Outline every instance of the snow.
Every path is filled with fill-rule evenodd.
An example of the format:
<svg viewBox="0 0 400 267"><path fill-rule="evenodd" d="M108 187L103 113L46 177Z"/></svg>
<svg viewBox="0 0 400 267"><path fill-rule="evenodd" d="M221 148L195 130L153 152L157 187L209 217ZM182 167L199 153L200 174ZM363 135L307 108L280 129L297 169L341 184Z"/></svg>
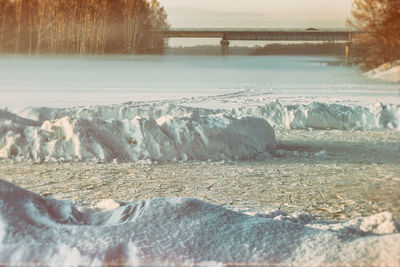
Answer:
<svg viewBox="0 0 400 267"><path fill-rule="evenodd" d="M266 153L273 153L276 145L274 130L266 121L260 118L243 117L237 118L222 114L200 115L193 113L186 114L181 117L168 116L155 119L135 116L128 112L124 115L118 114L113 118L109 116L112 112L103 116L97 116L95 111L89 109L89 113L83 113L79 110L74 110L69 115L40 122L28 120L4 111L0 115L0 158L12 158L17 160L50 161L103 161L110 162L114 160L127 162L144 160L159 161L201 160L246 159L254 158ZM119 110L124 109L122 105Z"/></svg>
<svg viewBox="0 0 400 267"><path fill-rule="evenodd" d="M120 205L117 201L110 199L103 199L103 200L99 202L96 206L96 208L97 208L104 211L105 210L112 210L117 208L121 206Z"/></svg>
<svg viewBox="0 0 400 267"><path fill-rule="evenodd" d="M310 128L319 129L339 129L348 130L352 129L363 130L380 129L384 128L389 129L395 129L399 127L400 109L400 105L396 104L389 104L378 101L370 105L361 105L337 103L315 102L308 104L283 104L277 98L273 101L261 103L254 105L246 105L234 107L230 109L209 109L185 106L168 103L127 103L121 104L71 108L45 109L33 107L26 108L15 111L17 115L36 121L52 120L61 118L65 116L75 116L88 119L97 118L104 120L123 120L132 118L136 116L140 116L144 118L157 120L159 124L171 117L183 117L188 114L192 114L196 116L205 116L222 113L231 116L239 118L243 116L256 117L266 119L273 127L280 127L288 129L306 129Z"/></svg>
<svg viewBox="0 0 400 267"><path fill-rule="evenodd" d="M383 64L376 68L370 71L365 73L365 74L368 78L387 81L396 83L400 82L400 60L398 60L392 63L387 63Z"/></svg>
<svg viewBox="0 0 400 267"><path fill-rule="evenodd" d="M125 162L145 160L162 162L171 161L206 160L233 160L265 157L269 153L274 153L276 142L273 128L298 129L328 129L355 130L400 129L400 105L378 103L366 106L320 103L284 105L277 101L255 106L244 106L226 110L220 109L209 109L179 106L173 104L135 103L69 108L25 108L14 113L0 110L0 158L7 158L22 161L50 162L55 161L93 161L110 162L114 160Z"/></svg>
<svg viewBox="0 0 400 267"><path fill-rule="evenodd" d="M390 213L383 213L364 218L359 218L346 222L331 222L318 220L305 213L289 215L278 211L247 213L231 210L195 199L183 198L161 198L145 200L132 203L122 203L114 209L100 212L81 212L69 202L45 198L0 179L0 261L15 264L37 263L48 264L91 265L116 263L123 264L214 263L248 263L261 264L272 263L304 265L311 266L344 263L348 264L391 265L400 260L399 228Z"/></svg>
<svg viewBox="0 0 400 267"><path fill-rule="evenodd" d="M271 102L278 97L283 104L322 102L340 101L341 103L372 104L377 100L387 104L400 104L397 85L369 79L360 74L359 68L340 65L338 59L333 57L287 56L232 56L228 57L158 56L125 56L49 57L40 57L6 56L0 57L0 109L7 107L11 109L22 108L29 106L58 108L63 107L105 105L116 104L129 101L140 102L148 101L157 102L161 101L184 105L200 105L215 108L228 107L230 108L253 103L259 104L265 101Z"/></svg>
<svg viewBox="0 0 400 267"><path fill-rule="evenodd" d="M283 106L278 100L261 106L241 107L233 109L233 114L253 116L266 119L272 126L279 127L283 127L289 129L324 129L363 130L380 129L384 128L393 129L398 129L400 120L400 105L386 104L379 102L373 105L368 106L358 105L346 105L333 103L331 104L318 102L314 102L310 104L295 104Z"/></svg>
<svg viewBox="0 0 400 267"><path fill-rule="evenodd" d="M400 101L398 97L398 85L367 79L375 78L398 83L399 63L383 66L365 75L358 75L358 68L326 64L333 58L289 57L165 57L84 58L42 58L0 57L0 159L34 162L89 161L98 162L136 162L140 164L163 162L264 159L269 156L290 153L299 158L310 152L276 150L275 130L320 129L361 130L366 131L387 129L400 131ZM315 266L348 264L389 265L400 262L399 227L390 213L385 212L348 221L325 221L316 219L308 213L287 214L280 210L256 211L231 210L195 199L161 198L130 202L106 199L91 207L81 207L68 201L44 198L0 179L0 262L25 265L30 263L52 265L68 264L74 266L82 265L143 264L201 264L222 265L232 263L247 263ZM329 157L328 150L322 149L310 153L317 157Z"/></svg>

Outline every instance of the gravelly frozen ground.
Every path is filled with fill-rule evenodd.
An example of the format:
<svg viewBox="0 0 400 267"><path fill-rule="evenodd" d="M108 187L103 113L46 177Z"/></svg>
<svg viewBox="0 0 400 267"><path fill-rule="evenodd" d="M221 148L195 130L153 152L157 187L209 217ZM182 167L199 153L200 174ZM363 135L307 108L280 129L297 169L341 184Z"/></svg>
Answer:
<svg viewBox="0 0 400 267"><path fill-rule="evenodd" d="M384 211L392 212L397 220L400 221L400 131L332 131L327 130L315 131L293 131L281 130L276 132L280 149L275 156L263 161L219 162L198 162L155 164L140 163L120 164L76 163L44 163L46 164L0 162L0 178L4 179L45 196L70 200L81 205L93 205L103 199L114 199L122 201L132 201L157 197L192 197L234 208L274 209L280 208L288 212L305 211L319 217L331 219L344 219L370 215Z"/></svg>

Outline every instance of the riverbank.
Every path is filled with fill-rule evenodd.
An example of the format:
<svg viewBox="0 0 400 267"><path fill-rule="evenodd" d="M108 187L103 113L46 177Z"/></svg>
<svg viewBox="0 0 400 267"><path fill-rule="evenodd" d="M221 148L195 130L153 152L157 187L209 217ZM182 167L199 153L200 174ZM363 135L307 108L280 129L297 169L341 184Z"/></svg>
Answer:
<svg viewBox="0 0 400 267"><path fill-rule="evenodd" d="M386 63L376 68L365 73L365 77L366 76L371 79L382 80L395 83L400 83L400 60L398 60L392 63Z"/></svg>

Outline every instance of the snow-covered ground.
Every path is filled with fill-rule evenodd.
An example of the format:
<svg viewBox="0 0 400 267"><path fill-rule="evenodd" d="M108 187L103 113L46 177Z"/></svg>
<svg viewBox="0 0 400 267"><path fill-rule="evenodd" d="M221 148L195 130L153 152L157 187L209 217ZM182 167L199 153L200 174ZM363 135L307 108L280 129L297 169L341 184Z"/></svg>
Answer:
<svg viewBox="0 0 400 267"><path fill-rule="evenodd" d="M274 152L274 133L270 126L291 129L337 129L358 130L399 129L400 100L397 85L383 82L376 82L366 78L354 67L341 66L334 58L325 57L211 57L148 56L142 57L27 58L19 57L0 57L0 107L5 108L0 113L0 158L9 158L39 162L80 160L103 161L134 161L146 159L153 161L211 160L260 158Z"/></svg>
<svg viewBox="0 0 400 267"><path fill-rule="evenodd" d="M387 63L380 66L364 74L368 77L368 78L387 81L396 83L400 83L400 60L399 60L392 63Z"/></svg>
<svg viewBox="0 0 400 267"><path fill-rule="evenodd" d="M322 265L363 265L396 266L400 261L399 227L388 212L344 222L331 222L314 219L311 215L304 213L288 215L281 211L252 212L235 211L194 199L176 198L161 198L130 203L118 203L114 201L104 201L92 209L80 210L68 202L42 197L0 179L0 261L29 265L37 264L98 265L106 264L147 265L177 264L192 265L256 264L265 266L274 264L315 266Z"/></svg>
<svg viewBox="0 0 400 267"><path fill-rule="evenodd" d="M141 162L221 161L265 160L271 157L284 157L288 151L276 150L276 134L300 129L309 131L309 143L320 137L313 129L362 131L366 137L382 130L399 133L400 127L400 101L398 84L372 80L362 75L356 67L341 66L334 58L294 57L165 57L38 58L0 57L0 159L9 161L46 162ZM41 197L0 179L0 262L20 264L111 264L212 263L239 263L315 265L325 264L399 265L399 229L389 212L343 222L332 222L317 220L305 213L288 215L278 211L246 213L227 209L194 199L161 198L129 203L109 202L113 210L99 212L99 208L80 210L67 202ZM325 157L327 152L321 149L314 157ZM294 155L306 155L296 151L289 151Z"/></svg>
<svg viewBox="0 0 400 267"><path fill-rule="evenodd" d="M152 101L180 99L180 104L213 107L235 107L241 105L267 103L277 99L284 104L300 103L307 104L314 102L329 102L355 104L374 104L377 100L386 104L400 104L398 95L399 85L372 80L364 76L358 68L344 66L336 59L332 57L274 56L193 57L187 56L140 56L136 57L126 56L60 58L38 57L27 58L21 57L4 57L0 58L0 108L7 107L12 110L29 106L44 107L62 107L116 104L131 101Z"/></svg>

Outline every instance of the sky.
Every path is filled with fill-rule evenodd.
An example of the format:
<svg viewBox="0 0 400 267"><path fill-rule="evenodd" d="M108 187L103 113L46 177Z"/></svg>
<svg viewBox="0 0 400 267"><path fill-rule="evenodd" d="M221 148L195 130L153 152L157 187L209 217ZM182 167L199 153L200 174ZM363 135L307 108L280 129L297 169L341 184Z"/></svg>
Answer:
<svg viewBox="0 0 400 267"><path fill-rule="evenodd" d="M158 0L167 10L172 27L256 27L260 28L277 27L309 27L309 26L333 28L338 27L345 27L345 22L350 13L352 0Z"/></svg>
<svg viewBox="0 0 400 267"><path fill-rule="evenodd" d="M346 27L346 20L350 15L352 0L158 0L166 8L168 15L168 20L172 28L306 28L310 27L319 28L342 28ZM183 40L171 40L172 43L184 43Z"/></svg>

